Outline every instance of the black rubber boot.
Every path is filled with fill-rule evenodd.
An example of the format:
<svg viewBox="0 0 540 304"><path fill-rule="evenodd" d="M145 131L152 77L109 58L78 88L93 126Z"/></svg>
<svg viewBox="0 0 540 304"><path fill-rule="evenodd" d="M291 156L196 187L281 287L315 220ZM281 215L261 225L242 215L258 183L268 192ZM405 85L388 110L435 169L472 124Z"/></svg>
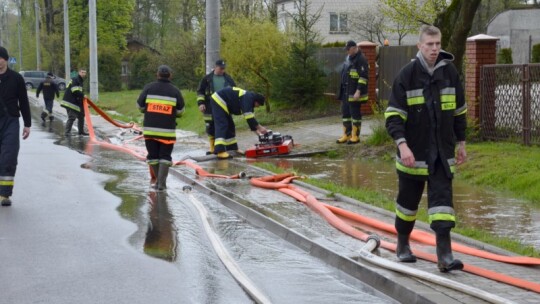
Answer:
<svg viewBox="0 0 540 304"><path fill-rule="evenodd" d="M398 234L397 243L396 254L400 262L407 263L415 263L417 260L416 256L413 254L410 248L409 241L409 234Z"/></svg>
<svg viewBox="0 0 540 304"><path fill-rule="evenodd" d="M153 172L154 176L155 177L151 179L151 187L155 189L157 189L157 179L159 175L159 164L153 164L149 166Z"/></svg>
<svg viewBox="0 0 540 304"><path fill-rule="evenodd" d="M68 119L66 123L65 130L65 134L66 136L70 136L71 135L71 131L74 121L70 119Z"/></svg>
<svg viewBox="0 0 540 304"><path fill-rule="evenodd" d="M462 270L464 266L462 262L458 259L454 259L452 254L450 233L449 231L447 232L442 232L436 233L436 249L438 261L438 267L440 271L444 273L455 270Z"/></svg>
<svg viewBox="0 0 540 304"><path fill-rule="evenodd" d="M48 115L46 111L45 113L44 110L41 114L42 124L42 126L45 126L46 119Z"/></svg>
<svg viewBox="0 0 540 304"><path fill-rule="evenodd" d="M12 205L12 203L9 197L0 196L0 200L1 206L3 206L7 207Z"/></svg>
<svg viewBox="0 0 540 304"><path fill-rule="evenodd" d="M161 163L160 165L159 163L159 169L157 177L157 185L156 189L159 190L163 190L167 188L166 185L166 181L169 171L169 166L170 165Z"/></svg>

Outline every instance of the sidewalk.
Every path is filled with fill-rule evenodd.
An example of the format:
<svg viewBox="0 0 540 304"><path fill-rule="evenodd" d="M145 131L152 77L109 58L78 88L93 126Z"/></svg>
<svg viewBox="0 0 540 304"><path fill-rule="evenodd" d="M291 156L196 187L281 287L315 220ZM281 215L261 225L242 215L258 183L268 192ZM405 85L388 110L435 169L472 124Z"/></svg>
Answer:
<svg viewBox="0 0 540 304"><path fill-rule="evenodd" d="M103 183L108 177L80 167L90 158L63 147L54 144L55 136L43 131L34 119L29 139L22 141L11 207L0 207L0 303L177 303L179 299L186 299L190 291L173 287L181 285L182 277L173 264L153 258L135 250L126 240L136 230L136 225L121 218L116 209L121 200L103 189Z"/></svg>

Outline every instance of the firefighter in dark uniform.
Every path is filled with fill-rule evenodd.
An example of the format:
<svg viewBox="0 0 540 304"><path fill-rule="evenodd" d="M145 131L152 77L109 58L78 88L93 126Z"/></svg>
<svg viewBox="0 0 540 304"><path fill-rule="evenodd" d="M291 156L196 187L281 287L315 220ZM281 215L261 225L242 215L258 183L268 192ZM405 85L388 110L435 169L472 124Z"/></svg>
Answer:
<svg viewBox="0 0 540 304"><path fill-rule="evenodd" d="M147 162L152 170L153 176L157 178L154 185L155 189L160 190L166 189L166 180L169 172L169 168L172 164L172 156L171 156L176 139L176 118L181 117L184 111L184 100L180 90L171 83L172 72L170 68L165 65L158 66L157 76L157 80L146 85L138 98L137 103L140 111L144 113L143 132L145 143L148 153L147 158Z"/></svg>
<svg viewBox="0 0 540 304"><path fill-rule="evenodd" d="M225 72L226 65L224 60L220 59L216 61L214 69L201 80L197 92L197 103L200 111L203 115L206 127L206 132L208 136L210 148L208 154L214 154L215 138L215 128L212 116L212 109L210 105L211 95L215 92L227 87L232 87L237 86L230 75Z"/></svg>
<svg viewBox="0 0 540 304"><path fill-rule="evenodd" d="M12 202L10 198L13 191L14 181L18 160L18 156L20 144L19 137L19 129L20 127L19 118L22 114L24 125L21 138L26 139L30 135L31 119L31 113L24 79L20 74L8 68L8 63L9 57L6 49L0 46L0 202L1 206L11 206Z"/></svg>
<svg viewBox="0 0 540 304"><path fill-rule="evenodd" d="M400 262L416 262L416 257L410 249L409 236L413 229L419 204L426 182L427 186L429 223L436 236L436 249L438 260L438 267L441 272L463 269L462 261L453 258L451 246L450 230L455 226L455 214L453 206L452 181L456 166L466 161L465 139L467 106L465 102L464 93L457 70L452 63L454 56L441 50L441 31L433 26L422 26L418 44L419 51L415 60L405 66L395 79L388 107L385 112L387 130L398 146L396 164L399 182L399 191L397 197L395 225L398 235L396 254Z"/></svg>
<svg viewBox="0 0 540 304"><path fill-rule="evenodd" d="M214 93L212 96L211 106L215 125L215 149L214 153L217 154L218 159L226 159L231 157L227 151L231 150L238 151L238 145L235 137L236 131L232 115L243 115L247 122L251 130L259 134L264 134L268 131L256 121L254 114L254 108L264 105L265 99L263 95L241 89L237 87L227 87Z"/></svg>
<svg viewBox="0 0 540 304"><path fill-rule="evenodd" d="M336 142L339 144L345 143L350 144L356 144L360 141L359 137L360 133L362 120L361 111L361 104L368 102L368 94L367 90L368 78L368 73L369 69L367 61L354 41L350 40L346 44L345 48L348 54L343 66L341 74L341 83L338 97L342 104L342 109L343 135Z"/></svg>
<svg viewBox="0 0 540 304"><path fill-rule="evenodd" d="M77 119L78 123L78 135L88 135L84 129L84 117L85 115L83 107L84 91L83 92L84 79L86 76L86 69L80 68L76 77L72 78L67 87L64 93L63 99L61 102L62 107L66 108L68 117L65 127L65 135L70 137L72 127L75 120Z"/></svg>
<svg viewBox="0 0 540 304"><path fill-rule="evenodd" d="M36 98L39 98L40 92L43 91L43 95L45 107L41 114L42 124L45 127L45 122L47 117L48 117L52 127L52 122L54 118L53 113L53 104L55 96L59 98L59 90L57 85L53 79L54 75L51 73L47 73L46 79L40 83L36 91Z"/></svg>

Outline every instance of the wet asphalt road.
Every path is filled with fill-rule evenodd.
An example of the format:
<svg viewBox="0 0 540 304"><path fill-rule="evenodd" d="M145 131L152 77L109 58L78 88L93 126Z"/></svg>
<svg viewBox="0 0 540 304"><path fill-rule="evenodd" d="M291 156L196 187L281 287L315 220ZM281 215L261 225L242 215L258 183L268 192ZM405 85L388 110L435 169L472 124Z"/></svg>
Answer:
<svg viewBox="0 0 540 304"><path fill-rule="evenodd" d="M173 264L141 254L128 244L127 239L136 229L136 225L119 217L116 208L120 203L119 199L103 189L103 184L108 177L80 167L90 158L62 146L55 145L51 134L33 126L29 140L22 141L12 201L14 206L0 208L0 303L178 303L175 299L188 298L189 291L170 287L181 283L182 277Z"/></svg>

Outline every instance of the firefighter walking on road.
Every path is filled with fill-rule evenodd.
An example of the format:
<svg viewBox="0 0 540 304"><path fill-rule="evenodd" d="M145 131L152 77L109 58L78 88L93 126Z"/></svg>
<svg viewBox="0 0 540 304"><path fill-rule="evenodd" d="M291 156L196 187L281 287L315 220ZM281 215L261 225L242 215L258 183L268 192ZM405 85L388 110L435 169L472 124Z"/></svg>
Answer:
<svg viewBox="0 0 540 304"><path fill-rule="evenodd" d="M355 144L359 143L359 139L362 121L361 110L361 105L368 102L368 93L367 89L368 79L368 71L369 69L367 61L357 45L354 41L351 40L346 43L345 49L348 53L341 72L341 85L339 90L338 97L342 104L341 106L343 127L343 135L336 142L339 144L347 143L348 144Z"/></svg>
<svg viewBox="0 0 540 304"><path fill-rule="evenodd" d="M36 98L39 98L40 93L43 91L43 95L44 101L45 106L41 114L42 124L45 127L46 118L48 117L52 128L52 122L54 118L53 115L53 104L55 96L59 98L59 90L57 85L53 79L54 75L49 72L45 80L41 82L37 88L36 93Z"/></svg>
<svg viewBox="0 0 540 304"><path fill-rule="evenodd" d="M157 81L147 84L139 96L137 103L140 111L144 113L143 134L147 151L147 162L154 178L151 183L155 189L160 190L166 189L166 180L169 172L169 168L172 164L172 156L171 156L176 139L176 118L181 117L184 112L184 100L180 90L171 83L172 71L169 67L165 65L158 66L157 77Z"/></svg>
<svg viewBox="0 0 540 304"><path fill-rule="evenodd" d="M19 119L22 114L24 125L21 138L26 139L30 135L31 119L31 115L27 92L23 77L18 73L8 68L8 63L9 57L6 49L0 46L0 202L1 206L11 206L12 202L10 198L13 191L14 179L18 162L18 155L20 146L19 135L20 124Z"/></svg>
<svg viewBox="0 0 540 304"><path fill-rule="evenodd" d="M64 93L63 101L62 99L61 104L62 107L66 108L68 117L65 127L65 136L70 136L72 127L75 120L77 120L78 124L78 134L85 136L89 134L84 130L84 119L85 115L83 107L84 91L83 92L84 79L87 73L85 68L80 68L76 77L72 78L67 87Z"/></svg>
<svg viewBox="0 0 540 304"><path fill-rule="evenodd" d="M197 92L197 102L199 110L203 115L205 124L210 146L207 154L214 154L215 138L215 128L212 116L211 99L211 95L215 92L227 87L232 87L237 86L230 75L225 72L226 65L224 60L220 59L216 61L214 69L201 80Z"/></svg>
<svg viewBox="0 0 540 304"><path fill-rule="evenodd" d="M231 157L227 151L238 151L238 146L236 136L235 124L231 115L243 115L251 130L259 134L263 134L267 133L267 129L260 125L255 118L254 113L255 108L264 105L265 99L263 95L241 89L237 87L227 87L213 94L211 103L216 135L215 144L215 149L214 153L217 154L218 159L226 159Z"/></svg>
<svg viewBox="0 0 540 304"><path fill-rule="evenodd" d="M444 272L464 269L461 261L452 257L450 231L455 225L455 214L453 206L453 198L452 181L456 166L466 161L465 139L467 106L465 102L464 93L457 70L452 63L454 56L441 50L441 31L433 26L422 26L418 44L419 51L415 60L405 66L395 79L388 107L385 112L387 130L397 145L396 164L399 182L399 191L397 197L395 225L398 235L396 253L400 262L416 262L416 257L410 249L409 236L413 229L419 204L427 181L427 190L429 223L436 236L436 248L439 271ZM457 140L457 156L455 154Z"/></svg>

